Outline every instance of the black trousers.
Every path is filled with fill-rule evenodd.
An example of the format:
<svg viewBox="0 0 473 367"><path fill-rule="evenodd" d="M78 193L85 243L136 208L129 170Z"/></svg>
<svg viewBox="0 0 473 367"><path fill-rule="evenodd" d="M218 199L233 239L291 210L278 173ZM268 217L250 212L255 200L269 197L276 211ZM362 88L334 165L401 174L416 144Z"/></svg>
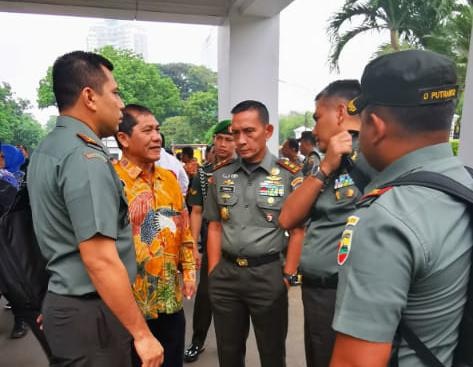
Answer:
<svg viewBox="0 0 473 367"><path fill-rule="evenodd" d="M304 312L304 335L306 359L307 367L327 367L329 366L335 340L335 332L332 328L332 322L334 314L336 298L336 289L329 289L309 287L302 284L302 297Z"/></svg>
<svg viewBox="0 0 473 367"><path fill-rule="evenodd" d="M287 335L288 321L288 304L287 289L283 280L281 261L276 261L256 267L241 268L223 258L209 276L209 291L214 317L219 361L220 367L245 367L246 341L248 336L250 317L253 325L262 367L285 367L285 340Z"/></svg>
<svg viewBox="0 0 473 367"><path fill-rule="evenodd" d="M204 345L211 322L212 318L212 312L208 288L208 259L205 250L202 256L202 261L200 271L199 285L198 286L195 298L193 313L193 327L192 344L196 344L200 346Z"/></svg>
<svg viewBox="0 0 473 367"><path fill-rule="evenodd" d="M183 365L184 342L185 334L185 318L184 311L182 310L172 314L159 314L159 318L146 321L152 333L159 341L164 349L164 362L162 367L182 367ZM141 362L133 347L133 367L141 367Z"/></svg>
<svg viewBox="0 0 473 367"><path fill-rule="evenodd" d="M43 312L44 318L43 322L44 332L52 353L50 367L129 367L131 363L131 355L130 351L131 337L127 331L98 296L93 298L70 297L47 293L43 306Z"/></svg>

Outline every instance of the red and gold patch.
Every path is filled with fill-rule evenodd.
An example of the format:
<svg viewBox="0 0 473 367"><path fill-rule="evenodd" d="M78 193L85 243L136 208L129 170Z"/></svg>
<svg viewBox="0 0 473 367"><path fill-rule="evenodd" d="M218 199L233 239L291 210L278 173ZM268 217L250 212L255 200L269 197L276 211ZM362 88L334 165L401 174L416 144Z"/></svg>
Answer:
<svg viewBox="0 0 473 367"><path fill-rule="evenodd" d="M337 263L341 266L345 263L349 255L351 248L353 232L352 230L345 229L343 233L340 241L338 245Z"/></svg>

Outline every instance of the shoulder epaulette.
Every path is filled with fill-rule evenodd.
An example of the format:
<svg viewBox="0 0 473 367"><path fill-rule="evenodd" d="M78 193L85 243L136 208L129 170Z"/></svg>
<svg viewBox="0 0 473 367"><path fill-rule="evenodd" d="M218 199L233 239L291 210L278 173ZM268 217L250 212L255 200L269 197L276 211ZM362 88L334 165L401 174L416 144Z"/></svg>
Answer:
<svg viewBox="0 0 473 367"><path fill-rule="evenodd" d="M293 174L298 173L301 169L301 167L300 166L296 164L291 162L284 159L281 159L276 162L279 166L280 166L284 168Z"/></svg>
<svg viewBox="0 0 473 367"><path fill-rule="evenodd" d="M90 145L98 146L96 147L102 148L100 144L98 143L93 139L84 134L80 133L77 133L77 136L87 144Z"/></svg>
<svg viewBox="0 0 473 367"><path fill-rule="evenodd" d="M379 189L375 189L368 193L363 196L360 200L361 201L372 198L376 198L380 196L386 192L392 189L393 189L394 186L389 186Z"/></svg>
<svg viewBox="0 0 473 367"><path fill-rule="evenodd" d="M234 160L235 159L231 158L224 161L220 162L214 166L212 172L216 171L217 170L234 162Z"/></svg>

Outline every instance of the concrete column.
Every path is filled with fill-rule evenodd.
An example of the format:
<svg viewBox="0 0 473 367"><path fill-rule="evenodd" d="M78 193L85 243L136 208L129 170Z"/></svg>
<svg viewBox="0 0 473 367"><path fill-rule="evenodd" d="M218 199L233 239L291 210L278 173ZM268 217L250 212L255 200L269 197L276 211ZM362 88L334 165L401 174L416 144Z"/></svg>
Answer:
<svg viewBox="0 0 473 367"><path fill-rule="evenodd" d="M463 109L462 115L460 136L459 155L465 164L473 167L473 28L470 40L470 44L465 89Z"/></svg>
<svg viewBox="0 0 473 367"><path fill-rule="evenodd" d="M277 155L279 131L278 124L278 91L279 69L279 15L268 18L236 15L230 15L219 29L218 46L218 72L219 94L219 119L231 118L230 110L238 103L244 100L251 99L260 101L266 105L269 111L270 121L275 127L273 136L268 144L272 153Z"/></svg>

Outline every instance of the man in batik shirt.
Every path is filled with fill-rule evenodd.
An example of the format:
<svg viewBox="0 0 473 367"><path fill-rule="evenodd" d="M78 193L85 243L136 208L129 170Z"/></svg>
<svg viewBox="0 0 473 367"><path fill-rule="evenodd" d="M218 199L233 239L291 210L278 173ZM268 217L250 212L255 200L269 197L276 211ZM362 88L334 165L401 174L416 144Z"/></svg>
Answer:
<svg viewBox="0 0 473 367"><path fill-rule="evenodd" d="M164 366L173 367L182 366L184 346L185 320L182 305L182 297L191 298L195 289L195 261L193 255L193 241L189 224L189 217L177 179L171 171L155 166L155 162L160 158L161 138L159 131L159 124L149 109L139 105L127 105L116 137L124 157L114 166L124 185L124 189L129 205L129 215L132 226L138 272L133 288L135 298L143 313L152 332L164 347ZM141 366L140 359L134 358L134 366ZM182 269L182 286L179 270Z"/></svg>

